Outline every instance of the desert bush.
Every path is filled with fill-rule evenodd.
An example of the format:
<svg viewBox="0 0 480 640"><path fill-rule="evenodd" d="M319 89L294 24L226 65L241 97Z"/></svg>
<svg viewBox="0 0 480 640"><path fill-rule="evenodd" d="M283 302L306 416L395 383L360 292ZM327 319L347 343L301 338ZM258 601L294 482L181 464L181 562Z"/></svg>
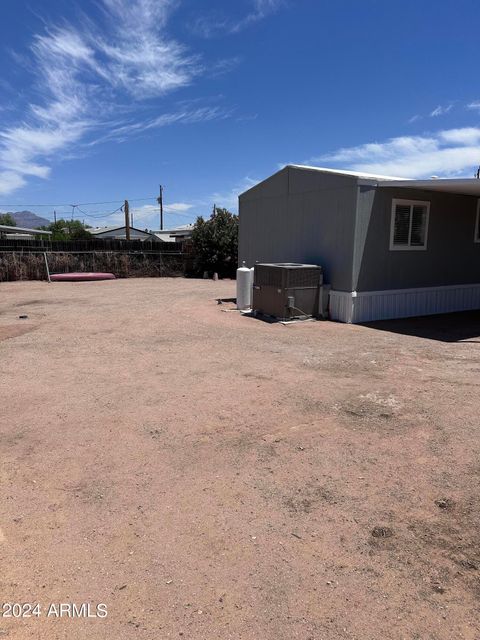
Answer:
<svg viewBox="0 0 480 640"><path fill-rule="evenodd" d="M47 253L50 273L85 272L93 271L112 272L119 278L136 277L162 277L183 276L185 271L185 259L183 255L107 252L90 253ZM47 280L47 275L43 253L32 253L0 252L0 282L22 280Z"/></svg>
<svg viewBox="0 0 480 640"><path fill-rule="evenodd" d="M214 212L209 219L205 220L201 217L197 218L192 234L191 240L193 249L195 269L199 275L204 271L217 272L220 277L234 277L236 272L238 256L238 216L231 213L225 209L215 208Z"/></svg>

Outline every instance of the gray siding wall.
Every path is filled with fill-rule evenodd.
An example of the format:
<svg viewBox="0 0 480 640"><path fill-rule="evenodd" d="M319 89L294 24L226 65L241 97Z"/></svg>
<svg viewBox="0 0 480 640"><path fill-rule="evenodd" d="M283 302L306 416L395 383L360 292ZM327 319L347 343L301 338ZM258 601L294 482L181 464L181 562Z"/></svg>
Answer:
<svg viewBox="0 0 480 640"><path fill-rule="evenodd" d="M480 283L480 243L474 243L474 236L477 200L473 197L445 193L420 191L407 189L373 188L359 186L353 272L353 290L368 291L475 283ZM431 201L427 247L426 251L389 251L392 202L394 198Z"/></svg>
<svg viewBox="0 0 480 640"><path fill-rule="evenodd" d="M353 259L356 205L358 188L356 178L291 167L287 167L240 196L239 203L240 224L239 239L239 264L244 260L249 267L258 262L298 262L318 264L324 268L325 280L338 290L352 291Z"/></svg>

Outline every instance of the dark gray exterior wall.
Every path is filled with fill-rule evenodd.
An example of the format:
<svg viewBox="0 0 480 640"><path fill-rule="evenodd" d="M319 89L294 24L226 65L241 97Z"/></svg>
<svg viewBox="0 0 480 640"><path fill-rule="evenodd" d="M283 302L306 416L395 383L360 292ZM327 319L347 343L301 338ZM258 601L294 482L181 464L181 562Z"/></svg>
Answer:
<svg viewBox="0 0 480 640"><path fill-rule="evenodd" d="M240 196L239 262L252 266L257 262L302 262L322 265L325 272L325 281L338 291L376 291L480 283L480 243L474 242L477 201L475 197L402 188L380 188L369 181L360 181L354 176L325 173L315 170L287 167ZM390 234L392 202L396 198L410 200L425 200L430 202L427 250L390 250Z"/></svg>
<svg viewBox="0 0 480 640"><path fill-rule="evenodd" d="M473 197L439 192L430 192L400 188L394 189L359 186L353 269L353 290L368 291L480 283L480 244L474 242L477 199ZM413 250L393 251L389 250L392 203L393 198L412 200L424 200L430 203L427 249L423 251Z"/></svg>
<svg viewBox="0 0 480 640"><path fill-rule="evenodd" d="M244 261L251 267L257 262L301 262L321 265L324 269L325 281L337 290L352 291L353 268L352 261L354 245L355 219L357 207L357 181L356 177L325 173L314 170L288 167L257 185L239 197L240 226L239 237L239 265Z"/></svg>

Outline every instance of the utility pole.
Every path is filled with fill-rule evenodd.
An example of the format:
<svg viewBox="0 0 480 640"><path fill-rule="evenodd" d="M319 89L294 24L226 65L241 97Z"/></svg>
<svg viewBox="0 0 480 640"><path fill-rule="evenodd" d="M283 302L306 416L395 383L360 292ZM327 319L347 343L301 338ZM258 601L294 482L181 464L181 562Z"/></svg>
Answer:
<svg viewBox="0 0 480 640"><path fill-rule="evenodd" d="M125 200L124 205L125 220L126 236L126 240L129 241L130 239L130 226L129 209L129 205L128 200Z"/></svg>
<svg viewBox="0 0 480 640"><path fill-rule="evenodd" d="M56 225L57 219L56 215L56 211L55 209L53 213L54 217L54 222Z"/></svg>
<svg viewBox="0 0 480 640"><path fill-rule="evenodd" d="M159 196L157 199L158 205L159 203L160 213L160 230L163 230L163 187L161 184L159 187Z"/></svg>

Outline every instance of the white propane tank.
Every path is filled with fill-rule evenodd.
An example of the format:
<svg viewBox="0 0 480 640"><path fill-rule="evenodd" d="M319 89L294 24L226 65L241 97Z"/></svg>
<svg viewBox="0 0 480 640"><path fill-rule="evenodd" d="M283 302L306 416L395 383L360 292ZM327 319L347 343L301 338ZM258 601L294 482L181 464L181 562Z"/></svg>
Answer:
<svg viewBox="0 0 480 640"><path fill-rule="evenodd" d="M242 266L236 270L236 295L237 309L242 310L249 309L251 306L251 298L252 286L251 281L253 277L252 271L245 266L245 261L243 261Z"/></svg>

